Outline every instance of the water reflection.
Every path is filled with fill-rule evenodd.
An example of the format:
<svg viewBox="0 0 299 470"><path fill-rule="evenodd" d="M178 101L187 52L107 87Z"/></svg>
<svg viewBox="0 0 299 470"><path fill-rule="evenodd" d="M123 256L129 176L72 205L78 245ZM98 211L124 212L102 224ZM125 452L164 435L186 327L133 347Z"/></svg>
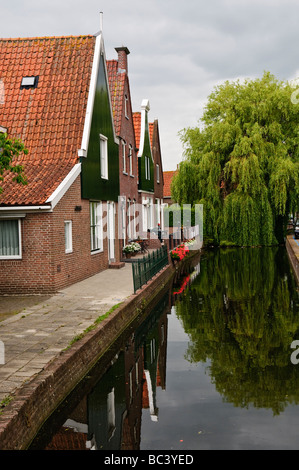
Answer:
<svg viewBox="0 0 299 470"><path fill-rule="evenodd" d="M189 440L185 448L233 448L236 442L244 449L251 437L253 447L258 448L258 439L243 432L250 416L253 432L259 429L260 420L265 420L264 410L270 411L273 416L280 416L288 405L297 405L299 398L299 369L290 362L290 343L299 337L299 301L298 290L283 247L214 250L209 251L179 274L174 283L144 320L132 326L114 347L112 363L101 371L92 372L45 426L32 445L31 449L98 449L109 450L168 449L175 448L174 439L182 449L176 432L184 433ZM270 432L280 437L279 427L275 430L268 414L263 439ZM226 416L239 423L244 435L242 443L236 424L231 425ZM174 315L179 329L177 338L172 328ZM239 413L250 408L254 411L247 417ZM201 432L202 427L211 430L209 438ZM294 416L298 416L299 410L293 408ZM199 434L205 441L197 442ZM287 442L292 449L294 442ZM159 417L159 407L163 416Z"/></svg>
<svg viewBox="0 0 299 470"><path fill-rule="evenodd" d="M290 403L299 403L299 377L297 369L290 361L290 345L294 338L299 338L299 309L298 295L294 278L290 271L287 255L284 249L278 248L259 248L220 250L207 253L201 263L201 275L197 277L182 301L176 303L176 312L191 340L185 357L192 363L210 361L209 373L217 390L225 400L239 407L248 407L251 403L255 407L270 408L276 416Z"/></svg>
<svg viewBox="0 0 299 470"><path fill-rule="evenodd" d="M97 450L101 449L110 450L140 450L141 419L142 409L148 409L153 421L158 421L158 409L156 401L156 391L157 387L165 388L166 376L167 324L167 315L170 311L171 294L167 291L146 320L128 335L122 338L123 345L114 358L114 362L99 382L85 395L79 404L73 405L74 398L69 399L70 406L63 410L59 409L51 421L45 425L29 449L62 450ZM64 424L57 430L59 422ZM73 394L80 395L80 391Z"/></svg>

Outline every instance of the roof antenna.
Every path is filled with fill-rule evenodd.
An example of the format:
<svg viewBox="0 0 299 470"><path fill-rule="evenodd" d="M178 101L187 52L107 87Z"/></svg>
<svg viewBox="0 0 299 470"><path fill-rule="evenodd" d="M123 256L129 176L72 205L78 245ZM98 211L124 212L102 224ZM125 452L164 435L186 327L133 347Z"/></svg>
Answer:
<svg viewBox="0 0 299 470"><path fill-rule="evenodd" d="M103 12L100 12L100 33L104 32L103 31Z"/></svg>

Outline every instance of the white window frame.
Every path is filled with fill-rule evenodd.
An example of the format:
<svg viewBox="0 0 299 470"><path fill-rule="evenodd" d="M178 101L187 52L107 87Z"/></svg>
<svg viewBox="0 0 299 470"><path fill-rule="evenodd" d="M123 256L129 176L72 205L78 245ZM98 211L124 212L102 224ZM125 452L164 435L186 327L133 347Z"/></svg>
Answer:
<svg viewBox="0 0 299 470"><path fill-rule="evenodd" d="M100 134L100 160L101 174L101 178L103 179L107 179L108 181L108 139L104 135Z"/></svg>
<svg viewBox="0 0 299 470"><path fill-rule="evenodd" d="M158 198L156 198L155 209L156 207L156 222L157 224L161 224L161 208L160 199Z"/></svg>
<svg viewBox="0 0 299 470"><path fill-rule="evenodd" d="M159 164L156 164L156 173L157 183L160 183L160 171Z"/></svg>
<svg viewBox="0 0 299 470"><path fill-rule="evenodd" d="M145 178L146 180L150 180L150 160L148 156L145 156Z"/></svg>
<svg viewBox="0 0 299 470"><path fill-rule="evenodd" d="M21 224L21 219L18 218L17 221L18 225L17 229L18 233L18 254L16 255L0 255L0 260L17 259L22 259L22 243ZM15 219L15 218L10 219L6 219L2 218L4 219L0 219L0 221L16 220Z"/></svg>
<svg viewBox="0 0 299 470"><path fill-rule="evenodd" d="M127 93L126 95L125 93L124 97L125 113L125 117L128 119L129 118L128 113L128 105L129 101Z"/></svg>
<svg viewBox="0 0 299 470"><path fill-rule="evenodd" d="M91 248L91 254L95 254L103 251L103 206L101 201L90 201L90 226Z"/></svg>
<svg viewBox="0 0 299 470"><path fill-rule="evenodd" d="M126 143L123 139L122 144L122 152L123 168L123 173L126 174L127 174L126 161Z"/></svg>
<svg viewBox="0 0 299 470"><path fill-rule="evenodd" d="M72 220L66 220L65 222L64 220L65 236L65 253L71 253L73 252L72 233Z"/></svg>
<svg viewBox="0 0 299 470"><path fill-rule="evenodd" d="M134 198L133 203L133 238L135 239L137 238L136 223L136 201Z"/></svg>
<svg viewBox="0 0 299 470"><path fill-rule="evenodd" d="M130 176L134 177L133 170L133 148L131 144L129 144L129 172Z"/></svg>

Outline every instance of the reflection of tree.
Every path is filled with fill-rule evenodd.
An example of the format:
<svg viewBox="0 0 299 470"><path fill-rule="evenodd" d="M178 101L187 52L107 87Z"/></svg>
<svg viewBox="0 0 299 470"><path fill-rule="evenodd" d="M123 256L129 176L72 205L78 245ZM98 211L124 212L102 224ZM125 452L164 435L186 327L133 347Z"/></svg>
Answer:
<svg viewBox="0 0 299 470"><path fill-rule="evenodd" d="M299 377L297 369L290 361L290 345L294 338L299 337L299 302L294 279L291 275L286 253L283 248L264 248L231 249L210 251L204 254L201 264L201 273L176 305L177 314L190 338L190 344L185 356L191 362L211 360L210 373L217 390L224 396L225 401L231 402L236 406L246 407L250 405L272 409L274 414L279 414L289 402L299 403Z"/></svg>

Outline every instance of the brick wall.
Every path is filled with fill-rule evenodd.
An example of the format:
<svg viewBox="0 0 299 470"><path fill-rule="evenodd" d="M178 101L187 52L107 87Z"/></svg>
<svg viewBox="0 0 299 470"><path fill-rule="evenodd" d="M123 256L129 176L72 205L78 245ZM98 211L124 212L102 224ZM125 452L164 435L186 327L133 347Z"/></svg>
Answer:
<svg viewBox="0 0 299 470"><path fill-rule="evenodd" d="M124 84L124 93L128 98L127 104L128 108L127 117L123 111L121 118L121 137L126 143L126 168L124 169L122 146L120 142L119 149L119 171L120 191L120 195L126 197L126 213L128 210L128 201L130 198L131 203L135 200L138 204L138 173L137 154L135 148L135 138L133 121L131 105L130 92L128 78L126 77ZM119 241L118 251L120 259L123 259L122 249L124 245L128 243L128 237L126 232L126 239ZM130 173L129 150L129 146L131 146L132 152L132 176ZM125 221L128 223L128 216Z"/></svg>
<svg viewBox="0 0 299 470"><path fill-rule="evenodd" d="M104 238L104 251L96 254L91 254L90 245L90 224L89 201L81 199L80 175L51 213L29 213L21 220L22 232L22 260L0 260L0 294L23 293L27 294L46 293L54 293L60 289L93 275L108 268L108 239ZM72 220L72 234L73 252L65 253L64 221ZM118 240L115 240L116 261L119 261L118 246ZM80 211L75 210L76 206L82 206ZM116 218L116 235L117 233L117 216Z"/></svg>

